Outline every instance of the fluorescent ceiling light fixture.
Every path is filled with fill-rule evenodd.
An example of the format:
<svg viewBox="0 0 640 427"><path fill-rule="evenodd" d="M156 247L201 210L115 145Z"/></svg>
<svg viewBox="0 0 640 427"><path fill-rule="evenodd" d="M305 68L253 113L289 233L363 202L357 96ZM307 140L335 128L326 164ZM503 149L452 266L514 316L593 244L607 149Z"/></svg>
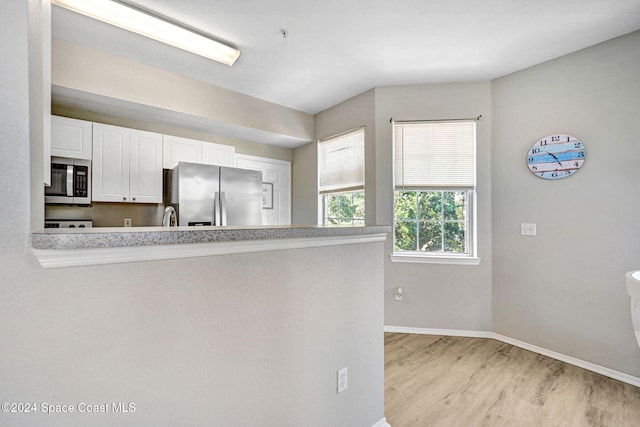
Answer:
<svg viewBox="0 0 640 427"><path fill-rule="evenodd" d="M109 0L52 0L53 4L144 36L222 63L231 66L236 61L240 54L239 50L160 18L120 2Z"/></svg>

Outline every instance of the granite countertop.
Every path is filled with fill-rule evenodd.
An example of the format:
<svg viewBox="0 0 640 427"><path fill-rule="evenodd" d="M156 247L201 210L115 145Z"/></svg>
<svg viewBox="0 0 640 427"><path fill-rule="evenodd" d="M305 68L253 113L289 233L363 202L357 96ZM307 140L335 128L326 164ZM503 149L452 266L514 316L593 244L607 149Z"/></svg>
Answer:
<svg viewBox="0 0 640 427"><path fill-rule="evenodd" d="M44 250L60 250L114 248L222 242L243 241L263 241L261 240L354 236L387 233L391 232L391 226L321 226L308 225L300 226L210 227L134 227L130 228L114 227L99 227L87 229L46 229L33 232L31 238L31 245L33 249Z"/></svg>

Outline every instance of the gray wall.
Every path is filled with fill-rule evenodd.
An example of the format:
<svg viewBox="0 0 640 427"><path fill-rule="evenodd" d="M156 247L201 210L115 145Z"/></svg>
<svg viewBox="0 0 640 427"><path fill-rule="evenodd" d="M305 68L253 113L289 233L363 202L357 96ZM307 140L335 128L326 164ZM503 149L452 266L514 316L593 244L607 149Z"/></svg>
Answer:
<svg viewBox="0 0 640 427"><path fill-rule="evenodd" d="M426 85L376 88L316 115L316 135L318 139L365 124L367 222L371 224L391 224L393 195L392 164L392 134L389 120L466 118L484 115L477 128L478 159L478 252L482 260L480 266L463 266L392 263L387 256L393 252L392 235L387 240L385 250L385 325L473 330L491 330L491 190L490 179L491 87L489 82L440 85ZM315 177L311 175L316 169L317 158L314 143L294 150L294 186L306 181L307 187L294 193L294 203L298 224L317 221L317 189ZM394 301L394 287L403 287L406 296L403 301Z"/></svg>
<svg viewBox="0 0 640 427"><path fill-rule="evenodd" d="M375 163L375 132L375 90L370 90L320 113L315 116L316 140L320 140L331 136L363 126L365 134L365 192L367 196L365 200L365 220L367 224L377 224L375 217L375 178L376 174ZM317 179L313 180L309 178L309 173L312 169L317 171L317 155L316 142L300 148L294 158L294 166L297 172L293 181L298 199L305 198L304 209L300 211L296 217L298 224L315 224L318 220L318 194ZM299 178L305 184L296 185Z"/></svg>
<svg viewBox="0 0 640 427"><path fill-rule="evenodd" d="M492 116L491 111L491 87L489 82L433 85L386 87L376 89L376 169L377 221L382 224L391 224L393 220L392 128L388 120L442 119L483 117L477 124L477 212L478 256L482 259L479 266L392 263L387 257L385 267L385 325L396 326L489 331L491 327L491 274L492 264L491 241L491 170L490 165ZM401 302L394 299L394 287L403 287L404 297ZM386 245L386 255L393 252L392 235Z"/></svg>
<svg viewBox="0 0 640 427"><path fill-rule="evenodd" d="M480 266L459 266L392 263L385 259L385 325L393 326L494 332L631 375L640 376L640 351L634 338L624 280L624 272L639 268L640 203L638 196L640 145L640 31L489 82L375 88L375 138L366 138L367 149L374 145L375 155L367 158L367 197L376 197L373 221L381 225L392 223L392 162L390 117L396 120L484 116L478 125L478 254L482 259ZM526 166L526 154L536 139L554 133L570 133L584 140L588 155L585 166L574 176L553 183L533 176ZM326 135L361 121L362 110L355 108L357 97L316 116L316 135ZM315 146L311 144L294 150L294 182L315 180ZM521 222L537 223L538 235L534 237L519 236ZM314 203L314 194L298 192L293 207ZM403 302L393 300L393 288L403 286L405 293ZM298 219L303 222L313 221L312 211ZM386 242L385 255L392 253L391 238ZM371 183L371 168L376 170Z"/></svg>
<svg viewBox="0 0 640 427"><path fill-rule="evenodd" d="M152 426L186 425L272 426L371 426L383 418L383 358L382 243L169 261L43 270L31 254L29 243L31 215L41 215L42 205L30 206L30 192L42 188L42 164L30 160L27 25L27 3L21 0L6 0L0 18L0 49L4 59L0 76L0 138L1 204L0 241L0 391L3 402L30 402L58 404L134 402L137 410L131 414L22 414L0 413L0 425L25 426L89 426L93 425ZM349 390L336 395L336 370L349 366Z"/></svg>
<svg viewBox="0 0 640 427"><path fill-rule="evenodd" d="M624 272L640 268L640 202L639 198L640 168L640 31L493 81L494 123L493 156L494 299L493 303L494 329L498 333L640 377L640 351L634 339L629 310L629 299L625 291ZM553 133L569 133L583 140L587 150L586 163L575 175L555 183L534 177L527 169L525 157L529 148L537 139ZM520 222L537 223L537 237L519 236Z"/></svg>

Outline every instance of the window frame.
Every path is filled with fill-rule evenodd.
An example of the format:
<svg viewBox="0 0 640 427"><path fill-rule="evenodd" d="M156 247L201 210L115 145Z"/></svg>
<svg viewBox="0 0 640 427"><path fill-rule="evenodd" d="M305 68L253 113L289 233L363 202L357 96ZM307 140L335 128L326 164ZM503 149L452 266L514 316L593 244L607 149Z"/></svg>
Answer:
<svg viewBox="0 0 640 427"><path fill-rule="evenodd" d="M392 121L393 147L394 158L393 163L394 170L393 174L392 237L392 251L390 258L392 262L417 263L469 265L478 265L481 260L477 255L477 182L471 187L422 186L396 187L396 178L395 169L396 159L395 122ZM466 192L466 208L465 253L441 252L405 251L396 251L396 191L419 192L439 191ZM477 162L475 155L477 147L476 126L474 130L474 137L473 142L475 175L477 180ZM451 123L463 120L442 120L440 121L424 121L429 122ZM445 222L443 217L441 224Z"/></svg>
<svg viewBox="0 0 640 427"><path fill-rule="evenodd" d="M340 133L317 140L316 146L318 155L317 159L318 201L318 224L325 226L343 226L348 224L332 224L328 223L327 208L325 201L325 196L335 196L349 193L351 194L358 193L362 193L364 199L366 199L365 186L365 172L366 140L365 127L361 126ZM323 143L331 143L332 140L340 140L350 136L355 136L355 138L361 138L362 149L361 158L361 184L354 185L351 183L336 187L334 182L333 187L329 190L323 190L321 183L322 170L321 153ZM353 222L361 218L351 218L351 225L357 225ZM366 224L365 217L362 217L362 225ZM367 212L363 212L365 216Z"/></svg>

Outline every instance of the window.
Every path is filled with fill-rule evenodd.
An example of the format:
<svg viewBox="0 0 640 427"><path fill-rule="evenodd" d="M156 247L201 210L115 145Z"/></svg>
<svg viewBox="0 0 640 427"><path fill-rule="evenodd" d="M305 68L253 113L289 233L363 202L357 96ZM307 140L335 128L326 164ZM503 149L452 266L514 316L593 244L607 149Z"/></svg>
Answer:
<svg viewBox="0 0 640 427"><path fill-rule="evenodd" d="M364 225L364 191L328 194L322 195L323 225L344 225L348 224L355 225Z"/></svg>
<svg viewBox="0 0 640 427"><path fill-rule="evenodd" d="M318 146L319 192L321 211L320 216L322 225L364 224L364 127L319 141Z"/></svg>
<svg viewBox="0 0 640 427"><path fill-rule="evenodd" d="M476 176L475 153L475 120L463 121L433 122L397 122L393 123L394 145L394 254L393 260L418 262L438 259L471 260L475 263L475 198Z"/></svg>

